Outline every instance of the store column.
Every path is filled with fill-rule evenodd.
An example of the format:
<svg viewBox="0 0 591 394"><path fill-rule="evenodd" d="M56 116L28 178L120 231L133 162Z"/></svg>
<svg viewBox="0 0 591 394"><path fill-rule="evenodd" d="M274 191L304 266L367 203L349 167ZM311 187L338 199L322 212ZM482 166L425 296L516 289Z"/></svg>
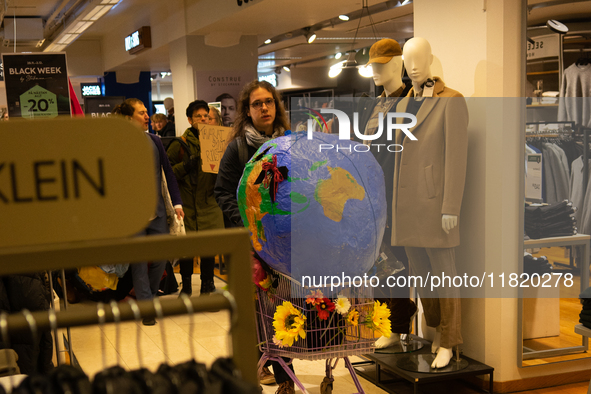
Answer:
<svg viewBox="0 0 591 394"><path fill-rule="evenodd" d="M238 94L243 86L257 77L258 48L256 36L241 36L227 37L223 40L212 40L210 36L184 36L170 43L170 63L173 82L173 92L175 103L175 119L177 135L181 135L188 126L185 115L185 110L190 102L199 99L212 102L225 93L237 100Z"/></svg>
<svg viewBox="0 0 591 394"><path fill-rule="evenodd" d="M467 98L470 120L468 131L468 167L461 214L462 221L461 242L456 255L458 272L497 274L519 272L519 242L523 237L523 227L520 218L523 201L520 192L523 179L521 112L526 109L519 106L525 72L523 68L525 47L522 1L511 0L486 1L454 0L442 2L435 0L414 1L414 36L428 39L435 57L432 74L442 78L446 85L456 89ZM494 367L496 383L518 380L526 375L534 376L537 372L520 370L517 365L517 301L506 288L501 299L494 296L462 299L463 350L466 355Z"/></svg>

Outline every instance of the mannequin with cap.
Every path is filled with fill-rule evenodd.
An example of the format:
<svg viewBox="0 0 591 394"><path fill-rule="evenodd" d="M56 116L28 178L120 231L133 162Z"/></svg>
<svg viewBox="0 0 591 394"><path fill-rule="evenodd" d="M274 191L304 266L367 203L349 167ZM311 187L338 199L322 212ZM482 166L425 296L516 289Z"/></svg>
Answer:
<svg viewBox="0 0 591 394"><path fill-rule="evenodd" d="M459 244L459 217L465 180L467 160L467 136L468 114L465 100L460 93L447 87L440 78L432 76L431 69L433 58L429 42L422 38L413 38L405 43L403 51L405 69L413 84L407 98L399 102L395 111L415 114L418 123L410 130L418 141L411 141L397 130L396 143L403 145L403 154L396 157L394 185L392 244L403 246L408 257L411 274L423 277L432 276L456 276L455 259L455 249ZM436 293L430 294L427 289L419 289L427 326L436 327L436 335L432 345L432 352L437 354L431 368L441 368L448 365L453 355L452 347L462 343L461 328L461 308L459 289L452 285L439 287Z"/></svg>
<svg viewBox="0 0 591 394"><path fill-rule="evenodd" d="M364 134L369 135L375 134L380 125L380 113L384 114L382 118L382 130L386 130L385 123L387 117L385 113L395 110L397 104L401 97L405 96L409 88L402 81L403 68L402 51L400 45L394 39L383 39L373 44L369 52L370 58L368 62L372 68L374 81L376 86L383 86L384 91L379 98L367 100L360 125L365 125ZM389 289L379 289L376 293L377 299L388 306L391 311L390 320L393 334L388 338L382 336L375 343L376 348L385 348L393 345L400 341L400 334L409 334L412 318L417 310L416 304L409 298L409 288L404 288ZM389 145L384 131L379 139L370 141L363 141L366 145L371 146L371 151L383 170L385 179L387 204L391 205L393 184L395 152L391 152L383 148L378 150L375 145ZM407 261L403 247L393 247L390 242L391 238L392 217L390 208L388 214L387 226L381 248L381 252L399 260Z"/></svg>

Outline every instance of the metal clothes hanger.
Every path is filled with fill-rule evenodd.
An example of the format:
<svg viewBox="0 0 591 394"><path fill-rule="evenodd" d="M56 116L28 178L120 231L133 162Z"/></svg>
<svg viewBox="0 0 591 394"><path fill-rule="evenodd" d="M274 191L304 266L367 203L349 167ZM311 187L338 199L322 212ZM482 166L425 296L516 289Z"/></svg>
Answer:
<svg viewBox="0 0 591 394"><path fill-rule="evenodd" d="M106 321L106 314L104 305L101 301L97 305L97 313L100 331L103 329ZM107 362L106 349L105 336L103 331L101 334L101 342L102 364L102 369L105 370L107 369Z"/></svg>
<svg viewBox="0 0 591 394"><path fill-rule="evenodd" d="M113 318L115 323L115 345L116 353L119 354L120 348L120 331L121 315L117 300L111 300L110 303L111 310L113 314ZM117 356L116 362L119 366L119 357Z"/></svg>
<svg viewBox="0 0 591 394"><path fill-rule="evenodd" d="M164 355L164 359L163 364L167 364L168 360L168 355L167 357L168 352L165 332L165 328L163 310L160 300L157 296L153 298L153 303L157 318L160 320L161 335L162 345L162 350Z"/></svg>
<svg viewBox="0 0 591 394"><path fill-rule="evenodd" d="M189 296L185 293L180 293L180 297L184 303L187 310L187 312L190 316L189 334L189 338L190 352L192 360L196 360L195 354L194 343L193 339L191 335L194 329L194 309Z"/></svg>
<svg viewBox="0 0 591 394"><path fill-rule="evenodd" d="M137 334L136 332L137 340L136 346L138 354L139 369L143 369L142 355L140 338L141 332L141 324L142 320L141 313L136 301L131 298L128 302L133 312L137 327Z"/></svg>

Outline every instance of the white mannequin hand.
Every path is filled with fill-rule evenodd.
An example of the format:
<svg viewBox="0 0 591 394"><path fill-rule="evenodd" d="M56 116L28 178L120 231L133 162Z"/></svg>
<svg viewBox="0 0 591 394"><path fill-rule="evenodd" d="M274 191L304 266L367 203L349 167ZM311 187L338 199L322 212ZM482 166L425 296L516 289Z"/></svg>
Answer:
<svg viewBox="0 0 591 394"><path fill-rule="evenodd" d="M445 234L449 234L449 231L457 226L457 216L455 215L451 215L443 214L442 217L442 229L447 233Z"/></svg>

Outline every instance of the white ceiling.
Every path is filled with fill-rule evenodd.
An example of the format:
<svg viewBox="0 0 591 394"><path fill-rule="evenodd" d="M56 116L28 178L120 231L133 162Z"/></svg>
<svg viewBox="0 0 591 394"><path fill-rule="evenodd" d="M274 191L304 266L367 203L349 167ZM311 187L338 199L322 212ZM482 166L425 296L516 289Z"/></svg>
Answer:
<svg viewBox="0 0 591 394"><path fill-rule="evenodd" d="M318 37L314 43L308 45L302 35L295 35L290 38L285 37L285 33L296 32L303 28L321 24L342 14L348 14L360 11L365 0L254 0L239 8L234 0L131 0L121 0L119 4L82 34L79 40L101 40L103 48L113 45L120 45L124 37L142 25L156 24L160 20L166 20L180 10L191 10L191 15L183 15L186 25L181 30L191 35L206 35L218 32L234 32L244 35L257 35L259 42L259 57L274 60L277 66L300 63L297 67L307 67L327 65L337 61L328 58L338 52L370 46L375 37L366 14L362 17L357 40L353 46L353 39L360 19L322 28L317 33ZM371 13L378 37L391 37L402 42L413 35L412 3L399 7L400 0L368 0L368 7L382 7L381 12ZM65 11L74 6L88 6L94 0L0 0L0 10L7 1L6 17L40 17L47 20L60 5ZM132 68L155 72L169 70L169 44L153 36L154 48L139 55L127 57L107 71ZM572 19L591 18L591 1L579 1L572 3L533 9L529 13L530 24L539 24L550 18L564 21ZM281 38L280 42L264 45L264 41L270 37ZM112 43L106 37L112 38L115 31L121 42ZM529 0L530 5L549 2L549 0ZM19 46L19 51L36 50ZM170 30L174 30L176 26L170 26Z"/></svg>

